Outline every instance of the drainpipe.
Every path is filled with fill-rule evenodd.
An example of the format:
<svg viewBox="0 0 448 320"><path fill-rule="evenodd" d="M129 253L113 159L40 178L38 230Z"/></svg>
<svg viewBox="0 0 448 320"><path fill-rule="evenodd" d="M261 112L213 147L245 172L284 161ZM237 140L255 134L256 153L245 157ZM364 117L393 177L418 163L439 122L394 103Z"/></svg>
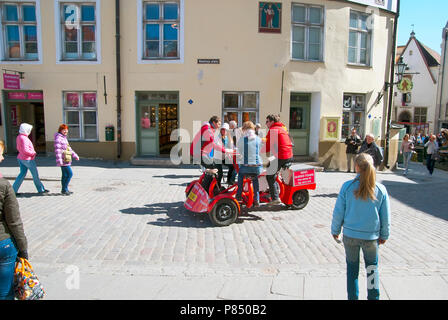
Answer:
<svg viewBox="0 0 448 320"><path fill-rule="evenodd" d="M436 117L436 122L437 130L439 130L442 111L443 90L444 80L445 70L447 50L448 32L448 23L447 26L444 30L444 45L443 60L441 68L442 68L442 73L441 80L439 84L440 86L440 90L439 107L438 114ZM446 119L448 115L445 114Z"/></svg>
<svg viewBox="0 0 448 320"><path fill-rule="evenodd" d="M121 61L120 63L121 58L120 53L121 49L120 44L120 0L115 0L116 22L116 65L117 87L117 158L120 159L122 151L122 139L121 135L122 131L121 122L121 114L122 110L121 103Z"/></svg>
<svg viewBox="0 0 448 320"><path fill-rule="evenodd" d="M391 121L391 114L393 99L393 92L394 88L393 84L395 79L395 64L396 46L397 38L398 20L400 12L400 0L397 0L397 10L394 21L393 42L392 55L391 60L390 81L389 96L387 114L387 121L386 138L384 152L383 166L389 168L388 162L389 158L390 135Z"/></svg>

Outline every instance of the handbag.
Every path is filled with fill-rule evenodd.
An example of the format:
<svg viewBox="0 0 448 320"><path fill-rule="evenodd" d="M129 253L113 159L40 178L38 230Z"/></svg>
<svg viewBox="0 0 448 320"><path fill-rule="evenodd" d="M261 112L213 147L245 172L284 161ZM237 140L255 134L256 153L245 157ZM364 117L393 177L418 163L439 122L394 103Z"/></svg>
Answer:
<svg viewBox="0 0 448 320"><path fill-rule="evenodd" d="M72 160L72 152L69 144L67 144L67 148L64 152L63 150L63 159L64 163L70 163Z"/></svg>
<svg viewBox="0 0 448 320"><path fill-rule="evenodd" d="M33 268L27 259L20 258L16 265L14 279L14 292L16 300L39 300L43 298L45 294L45 291L37 276L34 272Z"/></svg>

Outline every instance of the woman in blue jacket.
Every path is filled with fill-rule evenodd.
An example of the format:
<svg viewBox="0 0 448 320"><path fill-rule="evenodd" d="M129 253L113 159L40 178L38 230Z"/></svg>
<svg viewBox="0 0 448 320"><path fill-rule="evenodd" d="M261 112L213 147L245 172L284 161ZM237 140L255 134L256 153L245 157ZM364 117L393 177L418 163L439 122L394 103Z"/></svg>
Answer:
<svg viewBox="0 0 448 320"><path fill-rule="evenodd" d="M372 157L365 153L361 153L355 159L355 169L358 174L356 178L344 183L337 199L333 214L331 233L337 242L343 226L343 242L346 254L347 272L347 291L349 300L357 300L359 296L358 280L359 270L359 253L362 248L367 272L368 300L379 300L378 249L379 244L384 244L389 237L390 221L390 204L388 194L384 185L376 182L376 173Z"/></svg>

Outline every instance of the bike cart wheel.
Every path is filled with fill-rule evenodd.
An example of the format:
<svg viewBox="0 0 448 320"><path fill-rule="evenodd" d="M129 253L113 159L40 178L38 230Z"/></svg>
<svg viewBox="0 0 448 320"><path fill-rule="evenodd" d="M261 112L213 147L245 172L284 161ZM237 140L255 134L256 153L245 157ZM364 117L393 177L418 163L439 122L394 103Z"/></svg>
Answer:
<svg viewBox="0 0 448 320"><path fill-rule="evenodd" d="M302 190L296 191L293 195L292 199L293 203L292 202L291 208L298 210L305 208L309 200L309 194L308 190L304 189Z"/></svg>
<svg viewBox="0 0 448 320"><path fill-rule="evenodd" d="M212 210L209 214L209 217L212 223L217 226L227 226L235 222L238 216L238 208L234 201L230 199L222 199L217 202Z"/></svg>

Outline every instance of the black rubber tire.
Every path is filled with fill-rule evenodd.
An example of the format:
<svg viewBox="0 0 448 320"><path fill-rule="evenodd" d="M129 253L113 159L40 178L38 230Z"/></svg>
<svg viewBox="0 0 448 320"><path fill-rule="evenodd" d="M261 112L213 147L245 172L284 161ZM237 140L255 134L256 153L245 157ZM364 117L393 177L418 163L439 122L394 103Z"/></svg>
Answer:
<svg viewBox="0 0 448 320"><path fill-rule="evenodd" d="M296 210L300 210L306 207L307 204L309 200L309 193L307 189L301 189L303 190L296 191L293 195L292 199L293 203L292 202L291 208Z"/></svg>
<svg viewBox="0 0 448 320"><path fill-rule="evenodd" d="M238 208L234 201L230 199L222 199L217 202L212 210L209 214L209 217L212 223L216 226L227 226L235 222L238 216Z"/></svg>

